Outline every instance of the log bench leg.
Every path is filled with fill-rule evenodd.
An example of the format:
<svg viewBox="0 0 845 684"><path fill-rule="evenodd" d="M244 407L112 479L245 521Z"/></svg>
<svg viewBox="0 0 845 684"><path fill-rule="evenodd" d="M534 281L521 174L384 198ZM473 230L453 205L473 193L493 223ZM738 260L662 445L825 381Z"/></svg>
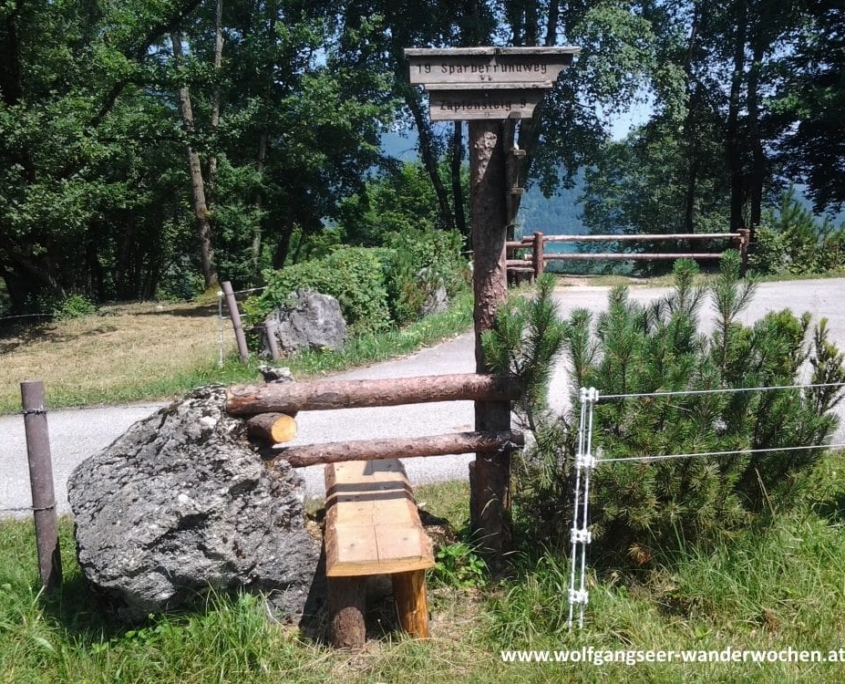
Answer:
<svg viewBox="0 0 845 684"><path fill-rule="evenodd" d="M400 623L403 629L414 637L424 639L429 638L429 618L426 593L425 570L412 571L392 574L392 581L395 599Z"/></svg>
<svg viewBox="0 0 845 684"><path fill-rule="evenodd" d="M362 648L365 643L366 634L365 617L366 590L365 585L366 577L328 577L328 600L329 636L332 645L337 648Z"/></svg>

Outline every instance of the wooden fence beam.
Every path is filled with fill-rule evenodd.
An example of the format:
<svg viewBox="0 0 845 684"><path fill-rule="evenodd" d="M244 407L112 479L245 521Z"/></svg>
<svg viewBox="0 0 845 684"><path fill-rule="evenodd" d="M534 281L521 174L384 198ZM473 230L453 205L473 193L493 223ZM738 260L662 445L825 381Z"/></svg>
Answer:
<svg viewBox="0 0 845 684"><path fill-rule="evenodd" d="M545 255L545 261L590 260L613 260L617 261L636 260L652 260L699 259L723 259L723 253L586 253L550 253Z"/></svg>
<svg viewBox="0 0 845 684"><path fill-rule="evenodd" d="M227 411L233 415L252 415L262 413L280 413L291 414L301 410L327 410L464 400L507 401L517 399L522 393L515 377L486 374L453 374L376 380L331 381L231 386L227 392Z"/></svg>
<svg viewBox="0 0 845 684"><path fill-rule="evenodd" d="M734 233L705 233L649 234L603 235L545 235L546 242L627 242L650 241L691 240L732 239L737 239L741 237L741 232Z"/></svg>
<svg viewBox="0 0 845 684"><path fill-rule="evenodd" d="M493 453L507 451L524 446L524 436L521 432L509 430L498 432L466 432L414 438L403 438L376 440L359 440L287 447L273 450L276 457L286 459L293 467L304 467L321 464L363 460L376 460L484 452Z"/></svg>

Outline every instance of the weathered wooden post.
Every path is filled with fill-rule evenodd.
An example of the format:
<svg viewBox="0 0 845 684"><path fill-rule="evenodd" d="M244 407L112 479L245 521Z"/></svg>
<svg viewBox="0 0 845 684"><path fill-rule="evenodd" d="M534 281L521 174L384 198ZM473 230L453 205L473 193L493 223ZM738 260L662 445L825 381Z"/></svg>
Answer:
<svg viewBox="0 0 845 684"><path fill-rule="evenodd" d="M561 70L572 62L578 48L505 48L480 47L451 49L405 49L405 55L410 59L410 83L424 85L430 97L431 120L469 120L471 208L476 369L478 373L489 373L481 345L482 333L493 328L498 308L507 298L506 243L508 226L513 223L521 195L518 164L525 157L514 142L515 119L530 119L546 91L552 88ZM470 469L472 526L495 568L511 546L510 518L510 451L478 451ZM475 401L475 431L508 431L510 427L511 405L509 401Z"/></svg>
<svg viewBox="0 0 845 684"><path fill-rule="evenodd" d="M42 381L21 382L21 392L30 476L32 500L41 585L47 591L52 591L62 584L62 570L60 549L58 537L57 516L47 418L44 406L44 387Z"/></svg>
<svg viewBox="0 0 845 684"><path fill-rule="evenodd" d="M538 231L534 233L534 245L532 258L535 278L540 277L544 271L544 248L545 242L543 233Z"/></svg>
<svg viewBox="0 0 845 684"><path fill-rule="evenodd" d="M220 285L225 295L236 338L240 358L243 363L247 363L249 358L248 350L237 302L230 281L225 281Z"/></svg>

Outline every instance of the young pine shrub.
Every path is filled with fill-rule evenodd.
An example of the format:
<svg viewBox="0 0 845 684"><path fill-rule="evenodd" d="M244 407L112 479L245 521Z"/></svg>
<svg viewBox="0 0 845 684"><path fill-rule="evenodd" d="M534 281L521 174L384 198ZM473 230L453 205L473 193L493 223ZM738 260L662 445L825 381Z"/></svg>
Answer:
<svg viewBox="0 0 845 684"><path fill-rule="evenodd" d="M595 406L593 454L601 447L604 459L632 459L598 465L592 488L594 549L614 564L644 565L686 543L705 547L791 504L796 475L816 462L823 451L788 449L825 443L837 425L837 418L831 411L843 396L841 387L749 391L745 388L793 386L807 380L813 384L845 382L845 359L827 337L826 321L819 321L809 342L810 316L797 316L788 310L770 313L749 327L737 321L754 294L754 281L739 282L739 255L729 252L709 293L694 284L697 267L687 260L676 263L674 292L654 304L642 305L631 301L624 287L612 290L607 311L595 317L588 310L575 311L565 326L564 343L569 367L573 408L580 387L595 387L604 395L647 394L658 392L737 389L733 392L621 398L601 401ZM533 544L566 548L571 524L571 476L578 419L574 411L556 421L534 407L536 445L526 453L516 489L517 521ZM712 332L703 332L699 314L708 293L716 314ZM741 454L645 461L645 457L735 451ZM506 338L516 348L531 336L511 331ZM809 378L801 375L809 365Z"/></svg>

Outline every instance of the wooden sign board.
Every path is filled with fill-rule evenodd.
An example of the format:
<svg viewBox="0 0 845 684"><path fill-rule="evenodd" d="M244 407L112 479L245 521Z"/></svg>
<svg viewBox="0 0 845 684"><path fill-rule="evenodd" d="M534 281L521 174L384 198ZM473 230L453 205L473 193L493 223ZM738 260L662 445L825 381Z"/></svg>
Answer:
<svg viewBox="0 0 845 684"><path fill-rule="evenodd" d="M481 47L448 49L406 49L405 54L410 64L410 80L412 84L423 85L430 96L430 115L434 121L522 118L531 118L534 110L545 92L553 87L560 72L571 64L579 49L572 47L546 48L503 48Z"/></svg>
<svg viewBox="0 0 845 684"><path fill-rule="evenodd" d="M545 93L545 89L535 89L481 90L442 90L430 91L430 117L432 121L525 118L531 118L535 108Z"/></svg>

